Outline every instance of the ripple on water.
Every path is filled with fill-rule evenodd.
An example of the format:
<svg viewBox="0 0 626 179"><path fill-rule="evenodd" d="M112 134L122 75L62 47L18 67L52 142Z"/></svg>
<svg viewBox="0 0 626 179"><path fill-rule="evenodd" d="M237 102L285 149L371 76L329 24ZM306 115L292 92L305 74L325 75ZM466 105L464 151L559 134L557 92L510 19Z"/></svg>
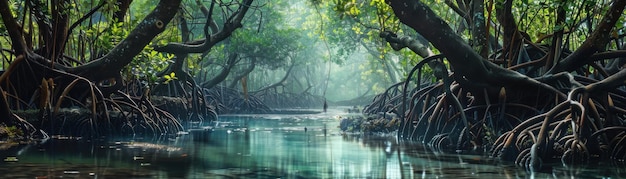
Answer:
<svg viewBox="0 0 626 179"><path fill-rule="evenodd" d="M36 178L40 179L49 178L151 178L159 174L155 172L156 171L140 168L113 168L103 169L102 167L85 165L79 165L57 164L52 165L48 164L22 163L16 163L9 165L3 165L0 168L1 178Z"/></svg>
<svg viewBox="0 0 626 179"><path fill-rule="evenodd" d="M170 140L147 140L126 139L116 142L93 144L83 141L58 138L41 145L35 145L25 149L0 150L0 159L15 157L20 160L16 162L0 162L0 178L144 178L402 178L547 178L624 178L626 171L623 167L608 167L588 166L582 169L567 168L556 166L540 173L529 173L518 168L500 165L489 159L480 156L434 153L419 143L401 142L395 139L395 135L370 136L364 135L349 135L339 132L337 116L345 115L336 113L308 114L293 119L293 115L256 115L220 117L213 131L208 134L206 140L199 141L191 140L194 136L181 134Z"/></svg>
<svg viewBox="0 0 626 179"><path fill-rule="evenodd" d="M225 169L218 169L206 171L205 176L201 177L212 178L223 178L221 177L230 178L319 178L320 173L313 172L309 171L301 171L297 170L287 171L281 172L273 169L267 168L258 169L236 168L227 168ZM327 176L333 175L330 173L326 173Z"/></svg>

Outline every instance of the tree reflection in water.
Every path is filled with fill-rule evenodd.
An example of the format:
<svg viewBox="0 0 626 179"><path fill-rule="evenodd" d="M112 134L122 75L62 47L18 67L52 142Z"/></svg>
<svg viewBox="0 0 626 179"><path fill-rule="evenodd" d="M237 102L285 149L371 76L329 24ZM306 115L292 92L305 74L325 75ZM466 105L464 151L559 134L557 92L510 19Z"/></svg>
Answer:
<svg viewBox="0 0 626 179"><path fill-rule="evenodd" d="M460 155L434 151L417 143L397 141L394 135L384 136L366 136L355 134L341 134L336 126L339 124L338 115L349 115L330 111L328 113L303 115L265 115L221 116L220 121L210 132L191 135L183 135L162 140L132 139L125 139L118 142L77 140L69 138L59 138L50 140L43 144L9 147L0 152L1 158L16 157L17 162L0 162L0 178L26 178L41 177L56 178L60 177L83 178L103 177L108 178L216 178L221 177L244 178L437 178L527 178L531 177L542 178L582 178L621 177L626 173L622 167L604 167L590 166L575 168L566 168L559 165L550 167L543 171L531 173L506 164L499 164L492 160L478 155Z"/></svg>

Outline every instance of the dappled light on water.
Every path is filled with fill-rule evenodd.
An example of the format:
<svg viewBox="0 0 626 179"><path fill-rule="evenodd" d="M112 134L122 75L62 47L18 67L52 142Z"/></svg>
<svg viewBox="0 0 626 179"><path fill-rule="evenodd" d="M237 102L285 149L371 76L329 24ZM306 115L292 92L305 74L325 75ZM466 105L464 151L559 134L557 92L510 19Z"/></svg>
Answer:
<svg viewBox="0 0 626 179"><path fill-rule="evenodd" d="M366 136L355 134L343 134L338 130L339 119L348 115L339 110L331 110L327 113L296 114L240 115L220 116L220 120L211 124L212 130L191 131L184 135L165 137L159 140L139 139L129 139L93 142L71 137L57 137L39 145L9 147L1 151L0 156L4 161L0 163L0 178L56 178L60 177L79 178L456 178L547 178L598 178L616 176L624 176L625 171L617 168L605 169L590 168L584 169L566 169L559 166L555 166L545 171L530 173L521 169L496 163L492 160L480 156L448 154L434 152L420 145L406 142L399 142L392 136Z"/></svg>

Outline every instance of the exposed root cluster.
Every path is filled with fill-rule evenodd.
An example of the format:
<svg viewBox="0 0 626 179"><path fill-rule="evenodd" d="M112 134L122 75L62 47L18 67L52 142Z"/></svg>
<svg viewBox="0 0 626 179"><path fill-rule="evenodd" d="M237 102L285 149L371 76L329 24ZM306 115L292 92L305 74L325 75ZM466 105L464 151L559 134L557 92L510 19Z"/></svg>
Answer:
<svg viewBox="0 0 626 179"><path fill-rule="evenodd" d="M269 106L275 108L320 108L324 102L324 98L320 96L313 95L307 92L299 93L283 92L279 92L274 89L266 89L268 90L259 91L252 94L256 96Z"/></svg>
<svg viewBox="0 0 626 179"><path fill-rule="evenodd" d="M367 114L393 114L403 117L397 136L402 139L419 141L438 151L473 153L481 153L531 169L539 169L547 162L560 162L566 165L578 165L601 160L610 160L617 163L623 163L626 159L626 90L621 83L612 83L618 77L606 77L596 80L597 76L589 75L585 76L565 73L549 77L535 78L547 87L518 85L520 86L484 87L478 88L473 85L456 81L453 73L436 83L422 83L421 68L431 60L443 60L443 56L433 56L423 60L412 70L407 81L392 86L385 93L378 95L372 103L363 110ZM418 74L415 80L413 74Z"/></svg>
<svg viewBox="0 0 626 179"><path fill-rule="evenodd" d="M234 89L221 86L219 86L209 89L204 89L205 93L205 98L209 103L217 107L217 112L220 114L236 113L240 114L259 113L269 113L271 110L264 102L257 97L253 95L245 96L240 92Z"/></svg>

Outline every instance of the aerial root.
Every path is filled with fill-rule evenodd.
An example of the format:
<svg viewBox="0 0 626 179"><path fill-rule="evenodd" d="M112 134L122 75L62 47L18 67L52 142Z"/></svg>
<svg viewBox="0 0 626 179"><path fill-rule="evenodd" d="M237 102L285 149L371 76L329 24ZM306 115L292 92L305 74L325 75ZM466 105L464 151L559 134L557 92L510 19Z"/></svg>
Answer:
<svg viewBox="0 0 626 179"><path fill-rule="evenodd" d="M571 146L563 153L561 157L561 161L564 165L569 166L567 165L585 164L589 162L590 158L590 154L587 148L583 143L578 140L572 138L567 141L569 142L566 142L566 146Z"/></svg>
<svg viewBox="0 0 626 179"><path fill-rule="evenodd" d="M608 88L587 88L591 84L615 84L596 80L587 77L569 74L535 80L540 90L508 87L487 88L476 90L466 81L445 81L446 79L434 82L422 83L422 68L428 61L441 58L439 56L425 59L413 68L403 85L394 84L383 93L375 97L371 104L364 109L363 113L370 114L394 112L401 118L398 134L399 139L420 141L437 151L450 151L449 147L461 151L470 151L488 146L488 155L501 160L513 162L517 165L532 169L541 169L545 162L560 162L564 165L585 164L598 159L607 158L624 162L626 158L626 129L624 125L626 110L626 90L622 87ZM452 72L448 77L455 77ZM602 89L609 91L596 91Z"/></svg>
<svg viewBox="0 0 626 179"><path fill-rule="evenodd" d="M440 134L436 135L430 140L429 145L429 146L437 151L443 151L448 148L451 144L451 143L448 132L443 134Z"/></svg>

